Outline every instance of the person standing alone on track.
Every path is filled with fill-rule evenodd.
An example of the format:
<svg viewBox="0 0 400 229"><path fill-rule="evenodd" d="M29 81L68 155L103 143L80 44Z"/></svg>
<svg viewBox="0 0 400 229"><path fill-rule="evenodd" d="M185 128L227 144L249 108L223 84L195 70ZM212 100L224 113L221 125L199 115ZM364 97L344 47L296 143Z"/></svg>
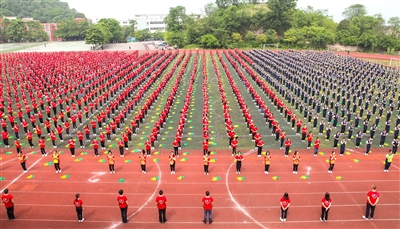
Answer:
<svg viewBox="0 0 400 229"><path fill-rule="evenodd" d="M118 202L121 213L122 221L123 223L127 223L130 221L127 219L128 201L127 197L123 195L123 191L122 189L118 191L119 195L117 198L117 202Z"/></svg>
<svg viewBox="0 0 400 229"><path fill-rule="evenodd" d="M210 151L207 151L203 157L204 169L204 175L209 175L209 169L208 171L210 160L209 154L210 156Z"/></svg>
<svg viewBox="0 0 400 229"><path fill-rule="evenodd" d="M271 156L269 151L266 151L266 154L264 156L264 160L265 168L264 173L267 174L269 173L269 169L271 161Z"/></svg>
<svg viewBox="0 0 400 229"><path fill-rule="evenodd" d="M73 202L76 209L78 220L78 222L82 222L84 221L83 214L83 202L80 198L80 194L78 192L75 196L75 198Z"/></svg>
<svg viewBox="0 0 400 229"><path fill-rule="evenodd" d="M373 220L376 204L378 203L379 199L379 194L376 190L376 186L372 184L371 188L372 190L368 192L367 196L366 211L365 215L361 216L366 220Z"/></svg>
<svg viewBox="0 0 400 229"><path fill-rule="evenodd" d="M389 150L388 154L386 156L385 163L384 172L388 172L388 170L392 162L394 155L392 151L393 150Z"/></svg>
<svg viewBox="0 0 400 229"><path fill-rule="evenodd" d="M237 153L234 158L235 158L236 166L236 174L240 174L242 165L242 160L243 162L244 158L241 152L240 151L238 152Z"/></svg>
<svg viewBox="0 0 400 229"><path fill-rule="evenodd" d="M298 151L295 151L293 157L293 174L297 174L299 162L300 161L300 157Z"/></svg>
<svg viewBox="0 0 400 229"><path fill-rule="evenodd" d="M6 187L6 189L4 189L4 194L2 196L2 200L5 206L9 220L12 220L17 218L18 217L14 215L14 203L13 196L9 194L8 195L9 191Z"/></svg>
<svg viewBox="0 0 400 229"><path fill-rule="evenodd" d="M141 164L142 173L144 173L145 175L146 171L146 152L143 148L141 155L139 156L140 166Z"/></svg>
<svg viewBox="0 0 400 229"><path fill-rule="evenodd" d="M213 199L210 195L210 192L208 191L205 192L206 196L202 198L204 213L204 217L203 221L206 225L207 221L207 214L209 219L209 223L210 225L213 221L212 217Z"/></svg>
<svg viewBox="0 0 400 229"><path fill-rule="evenodd" d="M161 190L159 191L159 195L156 199L157 206L159 215L159 221L160 223L164 223L167 222L166 215L166 207L167 199L164 195L163 197L163 190Z"/></svg>
<svg viewBox="0 0 400 229"><path fill-rule="evenodd" d="M287 212L290 205L290 201L288 193L286 192L280 200L280 220L284 222L285 221L286 221L287 216Z"/></svg>
<svg viewBox="0 0 400 229"><path fill-rule="evenodd" d="M28 171L26 167L26 161L28 157L24 154L21 152L19 152L17 157L20 163L22 168L23 168L25 174Z"/></svg>
<svg viewBox="0 0 400 229"><path fill-rule="evenodd" d="M54 166L56 170L56 173L61 173L60 164L60 155L58 151L56 150L54 150L53 153L52 157L53 159Z"/></svg>
<svg viewBox="0 0 400 229"><path fill-rule="evenodd" d="M115 167L114 169L115 163L115 158L111 150L109 150L108 153L107 158L106 158L108 162L109 166L110 174L115 173Z"/></svg>
<svg viewBox="0 0 400 229"><path fill-rule="evenodd" d="M169 158L169 162L170 166L171 174L175 174L175 170L176 158L174 151L171 151Z"/></svg>
<svg viewBox="0 0 400 229"><path fill-rule="evenodd" d="M320 221L327 221L328 219L328 213L330 209L331 205L331 200L330 195L327 191L325 195L326 196L322 199L322 203L321 210L322 211Z"/></svg>
<svg viewBox="0 0 400 229"><path fill-rule="evenodd" d="M333 150L329 159L329 164L330 166L328 170L328 173L332 173L332 171L334 167L336 159L336 156L334 151Z"/></svg>

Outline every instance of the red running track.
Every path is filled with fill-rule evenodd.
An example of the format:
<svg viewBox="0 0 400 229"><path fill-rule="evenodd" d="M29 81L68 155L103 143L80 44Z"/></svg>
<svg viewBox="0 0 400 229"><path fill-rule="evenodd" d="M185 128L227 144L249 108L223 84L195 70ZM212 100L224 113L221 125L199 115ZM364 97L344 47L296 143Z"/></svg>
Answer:
<svg viewBox="0 0 400 229"><path fill-rule="evenodd" d="M106 156L95 158L91 149L87 151L87 155L79 155L84 150L78 150L78 157L72 158L66 149L61 157L62 174L56 174L54 168L44 164L51 161L50 156L42 157L38 154L29 154L28 165L29 169L28 173L22 173L22 169L17 161L15 152L7 155L2 148L0 161L1 175L5 180L0 181L1 189L8 187L15 200L15 214L19 218L13 221L7 220L4 207L0 208L0 228L185 228L366 228L399 228L400 223L399 216L399 158L395 157L389 172L383 173L383 160L387 149L374 149L372 155L364 156L363 149L350 151L343 157L338 157L337 163L332 174L327 173L328 164L326 160L329 154L312 157L312 150L300 150L301 160L298 175L293 175L291 158L284 158L282 150L273 150L270 174L264 175L262 159L257 157L254 151L247 151L243 164L242 175L235 174L233 160L229 151L218 151L210 157L216 161L210 164L210 176L203 176L202 151L189 151L187 156L181 151L175 176L170 174L167 158L169 150L162 150L148 158L148 174L141 174L137 153L133 152L123 158L118 157L116 161L116 174L109 174L106 162L98 162ZM365 211L366 195L373 183L381 195L376 211L374 221L366 221L361 218ZM201 200L206 190L210 191L215 201L213 213L214 224L205 226L202 221L203 214ZM128 224L120 224L120 214L116 201L118 189L124 189L130 203L128 213L130 220ZM155 197L159 189L163 189L168 201L166 224L159 224L155 201ZM320 222L320 202L325 192L330 192L333 202L328 222ZM290 207L287 222L279 221L279 200L284 192L288 192L292 203ZM84 222L79 224L72 203L74 195L79 192L84 203ZM70 178L64 179L60 177L68 174Z"/></svg>

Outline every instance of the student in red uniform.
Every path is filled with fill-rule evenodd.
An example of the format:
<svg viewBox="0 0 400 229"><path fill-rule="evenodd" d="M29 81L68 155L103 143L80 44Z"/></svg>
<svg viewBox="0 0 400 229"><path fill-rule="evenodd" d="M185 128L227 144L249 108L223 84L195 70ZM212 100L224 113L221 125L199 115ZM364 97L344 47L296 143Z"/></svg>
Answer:
<svg viewBox="0 0 400 229"><path fill-rule="evenodd" d="M171 174L175 174L175 169L176 157L174 151L171 151L170 154L169 158L169 162L170 166Z"/></svg>
<svg viewBox="0 0 400 229"><path fill-rule="evenodd" d="M327 191L325 195L326 196L322 199L322 203L321 210L322 211L320 221L327 221L328 219L328 213L330 209L332 200L331 202L330 194Z"/></svg>
<svg viewBox="0 0 400 229"><path fill-rule="evenodd" d="M147 155L151 155L151 143L148 137L145 142L145 146Z"/></svg>
<svg viewBox="0 0 400 229"><path fill-rule="evenodd" d="M70 139L69 139L68 143L72 158L73 157L75 157L75 145L76 143L74 139L72 138Z"/></svg>
<svg viewBox="0 0 400 229"><path fill-rule="evenodd" d="M264 143L261 139L257 142L258 155L256 156L261 157L262 150Z"/></svg>
<svg viewBox="0 0 400 229"><path fill-rule="evenodd" d="M314 143L314 156L317 156L319 149L320 144L320 140L319 137L316 137L316 139Z"/></svg>
<svg viewBox="0 0 400 229"><path fill-rule="evenodd" d="M208 147L209 145L207 139L204 139L202 143L203 147L203 154L204 156L207 155L208 151Z"/></svg>
<svg viewBox="0 0 400 229"><path fill-rule="evenodd" d="M78 222L82 222L84 221L83 214L83 202L80 198L80 194L78 192L75 196L75 198L73 202L74 205L76 209L78 220Z"/></svg>
<svg viewBox="0 0 400 229"><path fill-rule="evenodd" d="M85 147L83 143L84 134L79 130L78 129L77 136L80 144L80 148L84 148Z"/></svg>
<svg viewBox="0 0 400 229"><path fill-rule="evenodd" d="M379 201L379 194L376 190L376 186L372 184L371 188L372 190L368 192L367 196L366 211L365 215L361 217L364 218L366 220L373 220L375 209L376 206Z"/></svg>
<svg viewBox="0 0 400 229"><path fill-rule="evenodd" d="M284 156L287 157L288 157L289 151L290 151L290 147L292 143L290 139L291 138L287 138L287 140L285 142L285 149Z"/></svg>
<svg viewBox="0 0 400 229"><path fill-rule="evenodd" d="M207 151L207 152L203 157L204 171L204 175L209 175L209 169L208 171L210 160L209 154L210 156L210 151Z"/></svg>
<svg viewBox="0 0 400 229"><path fill-rule="evenodd" d="M2 196L2 200L5 206L7 213L8 219L11 220L15 219L18 217L14 215L14 203L13 196L9 194L8 195L9 191L7 187L5 190L4 188L4 194Z"/></svg>
<svg viewBox="0 0 400 229"><path fill-rule="evenodd" d="M31 131L29 129L26 135L26 136L28 140L28 142L30 146L30 148L34 148L33 141L33 135Z"/></svg>
<svg viewBox="0 0 400 229"><path fill-rule="evenodd" d="M93 147L94 151L95 157L99 157L98 149L98 145L99 145L98 141L95 137L92 142Z"/></svg>
<svg viewBox="0 0 400 229"><path fill-rule="evenodd" d="M242 152L238 151L240 152L237 152L237 153L234 158L235 158L236 166L236 174L240 174L242 163L242 162L244 159L243 154L242 156Z"/></svg>
<svg viewBox="0 0 400 229"><path fill-rule="evenodd" d="M286 192L280 200L280 220L282 221L286 221L287 216L287 212L290 205L290 201L288 193Z"/></svg>
<svg viewBox="0 0 400 229"><path fill-rule="evenodd" d="M307 144L307 149L310 149L313 138L313 136L312 131L310 131L307 136L308 146Z"/></svg>
<svg viewBox="0 0 400 229"><path fill-rule="evenodd" d="M14 144L16 148L17 153L18 153L22 152L21 147L21 143L16 139L14 139Z"/></svg>
<svg viewBox="0 0 400 229"><path fill-rule="evenodd" d="M299 152L297 151L295 151L293 157L293 174L297 174L299 162L300 160Z"/></svg>
<svg viewBox="0 0 400 229"><path fill-rule="evenodd" d="M54 130L50 132L50 138L52 142L53 146L53 148L57 148L56 143L56 134Z"/></svg>
<svg viewBox="0 0 400 229"><path fill-rule="evenodd" d="M26 161L28 158L26 155L21 152L23 151L18 152L18 153L17 157L25 173L28 171L26 167Z"/></svg>
<svg viewBox="0 0 400 229"><path fill-rule="evenodd" d="M47 154L45 150L45 139L43 136L42 138L38 140L38 144L40 148L42 155L43 156L47 156Z"/></svg>
<svg viewBox="0 0 400 229"><path fill-rule="evenodd" d="M159 214L159 221L160 223L164 223L167 222L166 215L166 209L167 199L163 194L163 190L161 190L160 189L159 194L158 198L157 196L155 201L156 201Z"/></svg>
<svg viewBox="0 0 400 229"><path fill-rule="evenodd" d="M127 223L130 221L127 219L128 201L127 197L123 195L123 191L122 189L118 191L119 195L117 198L117 202L118 202L121 213L122 221L123 223Z"/></svg>
<svg viewBox="0 0 400 229"><path fill-rule="evenodd" d="M121 139L118 141L119 153L120 153L120 157L124 157L124 144L123 139Z"/></svg>
<svg viewBox="0 0 400 229"><path fill-rule="evenodd" d="M8 140L9 136L8 132L3 130L2 135L3 142L6 148L10 147L9 146L9 144Z"/></svg>
<svg viewBox="0 0 400 229"><path fill-rule="evenodd" d="M238 139L237 141L238 137L236 135L232 141L231 140L232 151L232 155L233 157L236 153L236 151L238 144Z"/></svg>
<svg viewBox="0 0 400 229"><path fill-rule="evenodd" d="M145 174L146 172L146 153L144 149L143 149L139 157L139 161L141 166L142 172L143 173Z"/></svg>
<svg viewBox="0 0 400 229"><path fill-rule="evenodd" d="M178 150L179 144L178 140L175 138L175 139L172 144L173 144L173 147L175 156L178 156L179 154Z"/></svg>
<svg viewBox="0 0 400 229"><path fill-rule="evenodd" d="M205 192L206 196L202 198L203 207L204 211L204 217L203 221L206 225L207 221L207 215L209 216L208 219L210 225L213 221L212 217L213 199L210 195L210 192L208 191Z"/></svg>

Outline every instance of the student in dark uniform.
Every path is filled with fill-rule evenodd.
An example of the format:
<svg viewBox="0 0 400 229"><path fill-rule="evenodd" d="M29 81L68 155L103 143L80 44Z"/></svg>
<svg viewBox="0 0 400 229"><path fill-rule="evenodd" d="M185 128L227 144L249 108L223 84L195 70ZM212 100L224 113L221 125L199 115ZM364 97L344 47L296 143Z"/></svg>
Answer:
<svg viewBox="0 0 400 229"><path fill-rule="evenodd" d="M340 156L343 156L344 154L347 142L347 141L345 137L343 137L340 143Z"/></svg>
<svg viewBox="0 0 400 229"><path fill-rule="evenodd" d="M361 142L363 135L362 131L360 130L356 135L356 143L355 144L357 148L359 148L361 144Z"/></svg>
<svg viewBox="0 0 400 229"><path fill-rule="evenodd" d="M398 151L399 141L398 137L397 139L396 137L392 142L392 150L393 154L394 154L396 155Z"/></svg>
<svg viewBox="0 0 400 229"><path fill-rule="evenodd" d="M381 131L380 145L378 146L383 147L384 147L385 141L386 141L386 137L388 134L385 129L382 133Z"/></svg>

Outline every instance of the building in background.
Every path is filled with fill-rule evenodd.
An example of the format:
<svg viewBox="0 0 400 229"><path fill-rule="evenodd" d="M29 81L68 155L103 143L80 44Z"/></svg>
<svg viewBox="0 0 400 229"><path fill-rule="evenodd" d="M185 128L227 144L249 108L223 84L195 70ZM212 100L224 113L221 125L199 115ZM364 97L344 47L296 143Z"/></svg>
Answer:
<svg viewBox="0 0 400 229"><path fill-rule="evenodd" d="M44 30L48 37L48 41L62 41L62 38L58 38L55 36L55 32L57 29L57 23L41 23L42 27L43 25L43 30Z"/></svg>
<svg viewBox="0 0 400 229"><path fill-rule="evenodd" d="M137 22L136 29L139 30L149 29L151 33L152 32L160 31L165 32L166 30L166 23L164 22L165 16L166 18L168 14L139 14L135 15L134 19Z"/></svg>

